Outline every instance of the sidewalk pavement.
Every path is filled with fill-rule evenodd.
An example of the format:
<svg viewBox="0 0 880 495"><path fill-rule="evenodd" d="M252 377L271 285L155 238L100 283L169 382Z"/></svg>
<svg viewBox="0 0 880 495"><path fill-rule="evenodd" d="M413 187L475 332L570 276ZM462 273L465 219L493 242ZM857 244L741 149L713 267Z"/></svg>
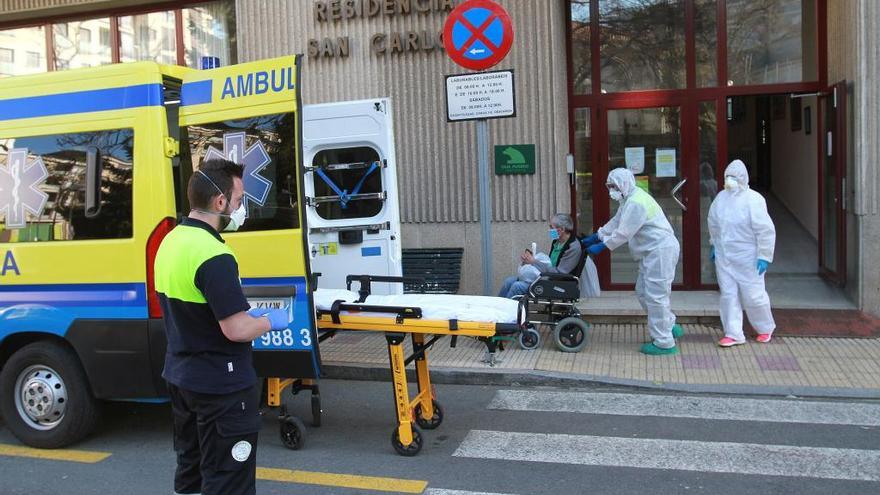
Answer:
<svg viewBox="0 0 880 495"><path fill-rule="evenodd" d="M639 345L648 340L645 324L598 323L592 325L587 346L580 353L565 353L557 350L549 327L541 328L542 342L538 349L526 351L514 343L498 354L499 362L491 367L482 361L486 345L474 339L460 337L456 348L449 348L449 338L439 340L428 354L433 383L457 383L503 385L546 385L580 387L598 384L639 387L699 393L724 393L849 398L880 398L880 338L809 337L778 335L769 344L759 344L750 338L747 344L730 348L719 348L715 342L723 336L719 326L702 323L683 324L686 334L679 342L680 353L672 356L645 356L638 352ZM320 349L324 373L331 378L384 380L390 377L386 344L384 334L372 332L344 332L321 343ZM407 356L412 351L407 340Z"/></svg>

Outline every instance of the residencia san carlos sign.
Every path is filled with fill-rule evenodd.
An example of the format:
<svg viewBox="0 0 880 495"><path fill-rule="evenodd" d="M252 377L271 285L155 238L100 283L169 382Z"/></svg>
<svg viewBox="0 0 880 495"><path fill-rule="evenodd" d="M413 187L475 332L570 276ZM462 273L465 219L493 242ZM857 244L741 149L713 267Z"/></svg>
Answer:
<svg viewBox="0 0 880 495"><path fill-rule="evenodd" d="M443 14L442 20L455 6L455 0L315 0L312 5L312 16L316 25L342 29L344 23L362 21L381 20L384 25L384 19L423 16ZM375 56L382 56L418 52L429 53L444 49L442 38L442 27L435 30L423 30L399 32L376 32L367 40L361 40ZM350 36L324 36L326 37L308 39L308 56L313 59L326 58L348 58L353 49L358 50L357 40L352 40Z"/></svg>

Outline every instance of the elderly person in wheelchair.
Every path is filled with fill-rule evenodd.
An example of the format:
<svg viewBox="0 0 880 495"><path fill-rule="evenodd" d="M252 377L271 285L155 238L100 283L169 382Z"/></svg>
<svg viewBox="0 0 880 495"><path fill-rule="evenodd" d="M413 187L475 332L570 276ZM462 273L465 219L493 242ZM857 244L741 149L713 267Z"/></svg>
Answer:
<svg viewBox="0 0 880 495"><path fill-rule="evenodd" d="M593 279L595 279L595 268L588 259L579 241L574 234L572 217L559 213L551 217L549 234L552 241L549 255L532 253L527 250L521 255L520 277L510 277L506 279L499 296L518 299L522 310L526 316L526 322L518 338L520 346L525 349L533 349L540 346L541 337L537 327L544 325L551 327L553 340L558 348L565 352L578 352L585 346L589 325L581 319L576 305L582 293L579 279L587 263L591 264ZM591 293L598 292L598 279L592 281L595 288ZM528 274L529 269L534 273Z"/></svg>
<svg viewBox="0 0 880 495"><path fill-rule="evenodd" d="M551 241L549 259L526 250L520 255L521 265L534 267L541 274L555 273L560 274L579 275L579 266L582 260L583 253L580 243L573 233L573 222L571 216L557 212L550 220L548 235ZM521 276L512 276L505 279L498 295L500 297L512 298L526 294L530 284L537 276L525 276L526 270L520 269Z"/></svg>

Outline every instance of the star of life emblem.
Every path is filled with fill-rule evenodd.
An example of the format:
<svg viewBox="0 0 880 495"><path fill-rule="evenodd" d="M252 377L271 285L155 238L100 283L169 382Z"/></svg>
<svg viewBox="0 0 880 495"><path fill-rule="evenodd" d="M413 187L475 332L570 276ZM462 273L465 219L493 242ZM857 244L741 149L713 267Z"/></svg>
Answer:
<svg viewBox="0 0 880 495"><path fill-rule="evenodd" d="M13 148L8 155L8 160L5 166L0 163L0 213L5 217L6 229L20 229L25 227L26 223L25 214L29 212L36 217L40 217L48 199L48 194L38 189L49 175L40 155L28 162L28 148Z"/></svg>
<svg viewBox="0 0 880 495"><path fill-rule="evenodd" d="M246 149L245 132L232 132L223 134L223 151L219 150L214 147L209 147L205 155L205 160L218 159L225 159L244 166L243 177L245 211L249 209L248 203L252 201L260 206L264 206L272 186L271 182L259 174L272 161L263 144L259 140Z"/></svg>

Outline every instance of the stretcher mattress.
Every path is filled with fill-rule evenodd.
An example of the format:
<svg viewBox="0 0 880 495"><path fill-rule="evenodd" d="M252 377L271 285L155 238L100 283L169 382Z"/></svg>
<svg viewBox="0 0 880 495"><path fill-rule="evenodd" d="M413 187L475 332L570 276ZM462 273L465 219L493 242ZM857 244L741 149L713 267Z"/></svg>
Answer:
<svg viewBox="0 0 880 495"><path fill-rule="evenodd" d="M394 306L419 307L422 312L422 319L431 320L454 320L493 323L517 323L518 302L513 300L499 297L432 294L406 294L402 295L369 295L362 304L374 306ZM314 293L315 306L319 310L329 311L335 301L340 300L350 303L356 302L360 296L355 292L337 289L317 289Z"/></svg>

